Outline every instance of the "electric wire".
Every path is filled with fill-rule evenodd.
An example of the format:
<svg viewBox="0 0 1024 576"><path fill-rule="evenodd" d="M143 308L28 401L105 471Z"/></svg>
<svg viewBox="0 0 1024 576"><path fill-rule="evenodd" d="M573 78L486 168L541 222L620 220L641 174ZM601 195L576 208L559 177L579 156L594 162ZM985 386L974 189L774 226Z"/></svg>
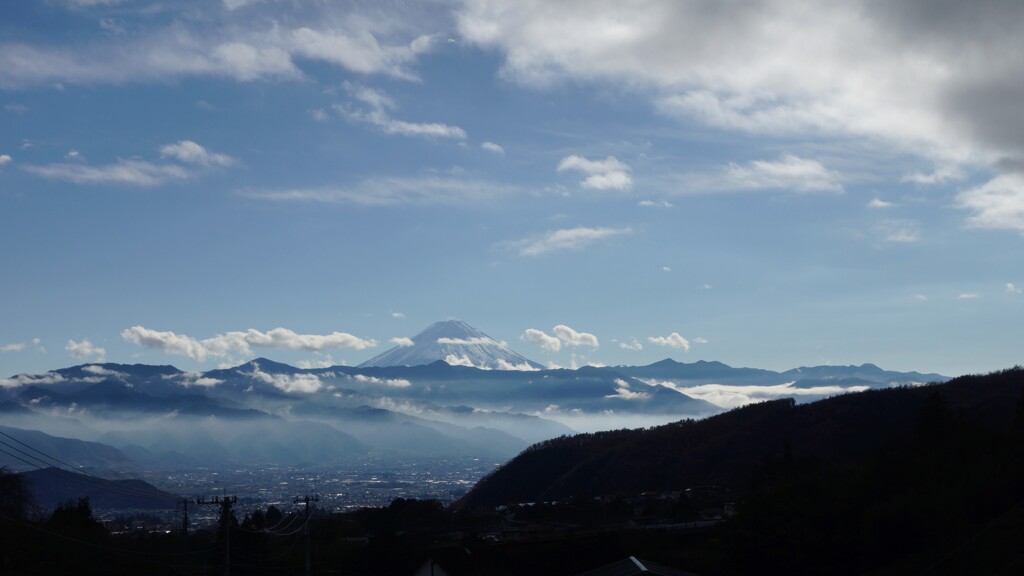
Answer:
<svg viewBox="0 0 1024 576"><path fill-rule="evenodd" d="M117 481L107 479L92 473L86 470L79 470L73 465L34 447L0 430L1 435L43 456L48 459L73 469L74 473L88 476L109 482L116 483ZM162 499L172 499L162 494L146 490L142 490L128 486L117 485L117 489L122 492L132 492L140 495L144 495ZM60 468L43 459L33 456L34 459L44 463L49 467ZM24 451L17 450L24 454ZM0 443L5 443L1 439ZM177 496L173 499L179 499Z"/></svg>
<svg viewBox="0 0 1024 576"><path fill-rule="evenodd" d="M143 497L161 500L173 500L177 503L183 501L181 497L126 486L116 481L107 479L87 471L77 469L73 465L34 447L0 430L0 436L5 437L35 453L31 453L0 439L0 452L31 467L60 478L83 484L90 484L81 476L86 476L106 483L95 487L126 496ZM111 553L135 556L134 560L185 569L206 568L198 565L173 564L166 561L166 557L187 556L211 553L223 547L219 544L211 548L180 552L150 552L115 548L81 540L67 535L57 533L35 525L4 516L0 517L48 535L85 546ZM306 530L311 519L311 514L304 514L305 518L299 526L292 529L295 523L302 520L303 514L289 514L271 528L260 531L253 531L237 527L244 532L267 534L277 537L295 536ZM269 558L255 558L238 551L243 556L250 560L260 562L272 562L285 557L297 547L300 539L296 538L284 552ZM147 560L146 556L163 558L163 560ZM54 464L54 462L73 469L67 470ZM185 498L186 508L189 501Z"/></svg>
<svg viewBox="0 0 1024 576"><path fill-rule="evenodd" d="M16 448L0 440L0 445L16 451L36 461L34 462L26 459L1 448L4 453L42 472L56 476L63 480L87 486L91 486L109 492L131 497L143 497L164 500L171 500L168 496L159 497L154 492L124 489L115 481L106 480L101 478L107 484L98 484L87 481L80 474L57 467L41 459ZM180 501L176 496L173 500Z"/></svg>
<svg viewBox="0 0 1024 576"><path fill-rule="evenodd" d="M85 470L76 470L75 466L48 454L0 430L0 435L5 437L39 454L48 459L73 469L74 471L65 470L40 457L30 454L0 439L0 443L43 464L44 466L29 463L22 459L18 459L41 470L51 468L75 475L84 475L109 483L105 487L108 491L117 492L123 495L142 496L155 499L181 501L180 497L152 491L139 489L131 486L127 486L120 482L104 478Z"/></svg>
<svg viewBox="0 0 1024 576"><path fill-rule="evenodd" d="M308 515L304 523L297 528L293 531L288 533L272 533L272 535L281 536L289 536L297 534L303 531L308 525L311 519L311 515Z"/></svg>

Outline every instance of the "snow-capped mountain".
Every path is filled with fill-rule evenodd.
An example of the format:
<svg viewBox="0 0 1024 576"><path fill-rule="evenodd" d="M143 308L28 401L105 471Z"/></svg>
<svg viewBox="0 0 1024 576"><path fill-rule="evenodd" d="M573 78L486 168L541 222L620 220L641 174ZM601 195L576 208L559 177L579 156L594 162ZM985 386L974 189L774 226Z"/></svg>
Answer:
<svg viewBox="0 0 1024 576"><path fill-rule="evenodd" d="M359 368L399 366L417 366L442 361L452 365L470 366L483 369L502 370L539 370L545 367L511 350L504 342L499 342L464 322L455 320L434 323L403 345L399 345L359 365Z"/></svg>

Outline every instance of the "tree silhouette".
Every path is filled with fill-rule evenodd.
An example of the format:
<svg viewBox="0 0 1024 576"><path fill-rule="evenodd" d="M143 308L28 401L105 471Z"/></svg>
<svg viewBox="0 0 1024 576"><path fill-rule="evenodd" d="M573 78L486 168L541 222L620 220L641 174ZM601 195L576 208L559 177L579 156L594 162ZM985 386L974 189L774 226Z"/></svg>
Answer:
<svg viewBox="0 0 1024 576"><path fill-rule="evenodd" d="M35 503L27 481L21 475L13 473L5 467L0 467L0 514L4 519L23 520L35 511Z"/></svg>

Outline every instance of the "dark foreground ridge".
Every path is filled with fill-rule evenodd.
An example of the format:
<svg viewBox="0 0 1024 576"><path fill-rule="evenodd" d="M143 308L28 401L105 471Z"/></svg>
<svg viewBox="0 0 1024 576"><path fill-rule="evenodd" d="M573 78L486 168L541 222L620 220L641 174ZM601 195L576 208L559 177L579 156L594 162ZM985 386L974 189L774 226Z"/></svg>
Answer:
<svg viewBox="0 0 1024 576"><path fill-rule="evenodd" d="M848 467L901 439L911 439L919 431L921 413L938 401L950 417L967 426L1005 432L1013 423L1021 390L1020 368L992 375L960 377L944 384L876 390L838 396L807 404L797 404L790 398L754 404L702 420L688 420L646 429L610 431L561 437L535 444L479 483L458 505L464 507L487 506L655 490L674 490L682 486L715 485L742 486L764 459L786 455L791 458L813 458Z"/></svg>

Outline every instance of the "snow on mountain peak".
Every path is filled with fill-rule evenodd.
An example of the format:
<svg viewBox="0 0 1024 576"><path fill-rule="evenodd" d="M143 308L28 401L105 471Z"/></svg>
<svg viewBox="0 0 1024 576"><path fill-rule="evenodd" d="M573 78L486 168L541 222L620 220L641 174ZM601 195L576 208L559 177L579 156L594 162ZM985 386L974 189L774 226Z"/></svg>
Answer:
<svg viewBox="0 0 1024 576"><path fill-rule="evenodd" d="M511 350L506 343L494 339L466 323L458 320L451 320L434 323L411 339L412 345L403 339L403 343L359 365L359 367L410 366L425 365L441 360L452 365L470 366L483 369L508 370L538 370L544 367Z"/></svg>

